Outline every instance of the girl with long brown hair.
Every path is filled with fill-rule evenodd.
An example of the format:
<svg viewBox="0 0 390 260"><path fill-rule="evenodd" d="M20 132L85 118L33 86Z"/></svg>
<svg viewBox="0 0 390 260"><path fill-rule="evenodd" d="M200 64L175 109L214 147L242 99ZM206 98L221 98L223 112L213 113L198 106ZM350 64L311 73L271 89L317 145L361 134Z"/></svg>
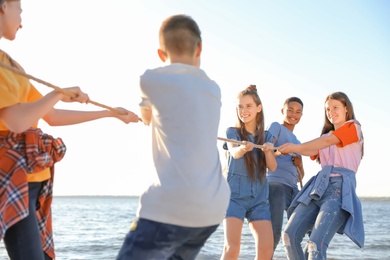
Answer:
<svg viewBox="0 0 390 260"><path fill-rule="evenodd" d="M326 259L328 246L336 233L344 233L361 248L364 244L364 229L362 215L361 203L356 193L356 174L363 155L363 145L364 141L360 123L356 119L351 101L344 92L334 92L326 97L324 106L325 116L325 121L320 137L301 144L285 143L278 148L281 153L289 153L293 152L308 156L319 161L323 169L308 181L295 198L288 211L289 219L284 231L283 242L289 260L304 259ZM303 252L301 244L306 233L311 234Z"/></svg>
<svg viewBox="0 0 390 260"><path fill-rule="evenodd" d="M272 259L273 249L273 236L270 218L268 195L268 185L266 177L266 167L274 171L277 166L273 149L273 141L271 135L265 135L264 126L264 116L262 104L255 85L251 85L238 94L236 111L237 113L237 122L236 127L229 127L226 132L227 138L242 141L243 145L238 145L233 142L228 142L226 148L228 149L227 156L227 178L231 191L231 197L229 205L224 221L224 226L225 240L223 253L221 259L238 259L240 248L242 228L245 219L247 220L255 240L256 248L256 260L262 259L267 260ZM262 149L254 148L255 145L264 145Z"/></svg>

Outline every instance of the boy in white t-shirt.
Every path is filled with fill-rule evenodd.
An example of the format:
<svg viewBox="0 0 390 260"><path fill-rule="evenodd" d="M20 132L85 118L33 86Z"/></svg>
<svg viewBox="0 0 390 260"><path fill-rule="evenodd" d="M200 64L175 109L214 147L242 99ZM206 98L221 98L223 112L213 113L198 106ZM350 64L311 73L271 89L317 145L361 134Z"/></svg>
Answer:
<svg viewBox="0 0 390 260"><path fill-rule="evenodd" d="M230 192L228 185L222 174L217 142L221 103L221 92L219 86L200 69L200 58L202 47L201 33L195 21L187 15L174 15L164 21L160 29L160 48L158 54L161 60L169 65L146 71L140 78L140 85L142 101L140 104L143 123L152 127L152 139L153 157L159 182L150 186L141 197L136 219L122 246L117 259L194 259L206 241L222 221L229 202Z"/></svg>

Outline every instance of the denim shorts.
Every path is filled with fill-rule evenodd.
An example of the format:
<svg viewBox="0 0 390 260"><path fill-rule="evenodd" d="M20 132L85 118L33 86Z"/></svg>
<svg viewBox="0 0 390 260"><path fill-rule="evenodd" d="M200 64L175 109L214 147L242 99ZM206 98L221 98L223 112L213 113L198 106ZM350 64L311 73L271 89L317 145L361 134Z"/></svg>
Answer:
<svg viewBox="0 0 390 260"><path fill-rule="evenodd" d="M195 259L197 255L211 234L217 229L218 225L197 228L180 226L162 223L141 218L133 221L130 232L127 235L118 255L117 260L131 260L148 259L152 260L179 259L186 259L190 260Z"/></svg>
<svg viewBox="0 0 390 260"><path fill-rule="evenodd" d="M225 217L234 217L238 218L242 220L247 219L248 222L254 221L265 220L270 220L270 213L268 195L269 197L269 191L268 184L266 178L261 183L260 180L251 181L249 177L250 176L232 173L229 173L228 177L228 181L231 191L231 197L228 209Z"/></svg>

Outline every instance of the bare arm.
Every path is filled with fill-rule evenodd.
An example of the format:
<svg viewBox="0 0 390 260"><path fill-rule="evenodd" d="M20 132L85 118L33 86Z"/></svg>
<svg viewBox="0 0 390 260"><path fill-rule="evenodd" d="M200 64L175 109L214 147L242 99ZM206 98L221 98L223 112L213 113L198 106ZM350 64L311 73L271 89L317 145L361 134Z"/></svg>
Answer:
<svg viewBox="0 0 390 260"><path fill-rule="evenodd" d="M60 126L77 124L95 120L103 118L112 117L116 118L122 121L127 124L131 122L137 122L141 119L134 113L123 108L116 108L124 113L120 115L118 112L106 110L96 111L79 111L69 110L53 109L47 114L43 118L49 125L54 126Z"/></svg>
<svg viewBox="0 0 390 260"><path fill-rule="evenodd" d="M234 159L238 159L242 157L248 152L252 151L254 148L254 144L250 142L246 141L243 141L244 144L240 145L234 144L232 143L228 143L228 148L230 153ZM277 165L274 153L274 147L272 143L265 143L265 148L261 149L263 150L265 154L265 158L267 166L272 172L276 169Z"/></svg>
<svg viewBox="0 0 390 260"><path fill-rule="evenodd" d="M231 143L227 143L228 147L230 153L234 159L238 159L244 156L246 152L252 151L254 147L254 144L250 142L244 141L242 142L244 143L243 145L239 145Z"/></svg>
<svg viewBox="0 0 390 260"><path fill-rule="evenodd" d="M279 151L284 154L291 153L295 152L299 154L309 156L313 155L317 155L319 150L323 149L332 145L338 144L341 142L340 141L335 135L331 134L326 136L322 136L311 141L300 144L285 143L278 148Z"/></svg>
<svg viewBox="0 0 390 260"><path fill-rule="evenodd" d="M273 143L265 143L265 148L261 149L263 150L265 154L266 164L269 170L274 171L275 171L277 167L277 163L275 157L274 151L274 147Z"/></svg>
<svg viewBox="0 0 390 260"><path fill-rule="evenodd" d="M54 107L60 100L64 102L72 102L87 103L89 99L88 95L84 93L77 87L63 89L67 94L60 93L56 91L51 92L36 101L16 104L2 109L0 109L0 118L10 131L17 133L23 132L34 125L42 118L50 125L55 126L76 124L93 120L105 117L115 117L126 123L139 121L138 116L133 113L122 108L117 108L123 112L123 114L110 111L101 111L91 112L83 111L61 110L55 109Z"/></svg>
<svg viewBox="0 0 390 260"><path fill-rule="evenodd" d="M45 96L38 100L33 102L23 103L16 104L11 106L0 109L0 117L1 119L10 131L18 133L22 132L26 130L35 124L41 118L50 111L57 102L60 101L63 96L64 95L54 91L49 93Z"/></svg>

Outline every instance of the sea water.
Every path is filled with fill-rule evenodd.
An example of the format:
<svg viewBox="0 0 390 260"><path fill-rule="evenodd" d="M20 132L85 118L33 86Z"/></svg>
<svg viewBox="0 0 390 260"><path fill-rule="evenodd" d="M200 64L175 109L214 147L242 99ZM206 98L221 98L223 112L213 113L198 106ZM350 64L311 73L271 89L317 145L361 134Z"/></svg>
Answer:
<svg viewBox="0 0 390 260"><path fill-rule="evenodd" d="M53 213L53 226L57 260L76 260L80 259L97 260L114 260L123 242L125 236L135 215L138 204L138 197L75 197L54 197L52 209ZM390 259L390 223L389 219L390 209L390 198L362 198L363 213L365 229L365 249L360 249L345 235L336 234L328 249L328 259L341 260L361 260ZM216 260L220 258L223 245L223 229L222 224L209 239L196 259L203 260ZM242 243L239 260L250 260L254 258L255 254L254 241L247 224L245 222L242 235ZM275 253L274 259L286 259L282 243L280 242ZM0 260L9 259L2 241L0 247Z"/></svg>

